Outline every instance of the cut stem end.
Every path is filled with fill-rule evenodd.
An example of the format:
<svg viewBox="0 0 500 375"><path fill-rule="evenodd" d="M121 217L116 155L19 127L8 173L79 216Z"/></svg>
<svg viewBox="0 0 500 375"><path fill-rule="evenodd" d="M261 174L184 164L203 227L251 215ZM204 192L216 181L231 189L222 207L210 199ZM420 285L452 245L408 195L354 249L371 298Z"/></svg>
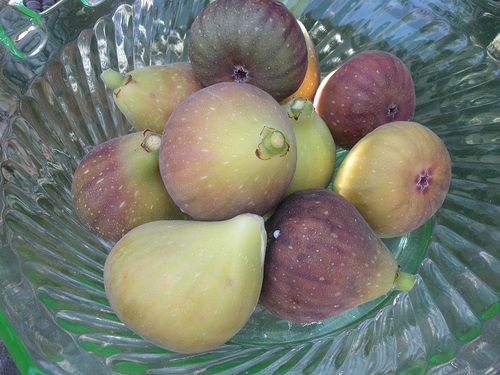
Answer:
<svg viewBox="0 0 500 375"><path fill-rule="evenodd" d="M111 89L114 90L122 86L124 78L120 73L111 69L106 69L100 76L105 85Z"/></svg>
<svg viewBox="0 0 500 375"><path fill-rule="evenodd" d="M395 285L394 289L396 290L403 291L410 291L413 287L415 283L415 277L411 274L404 272L398 271L398 273L395 281Z"/></svg>

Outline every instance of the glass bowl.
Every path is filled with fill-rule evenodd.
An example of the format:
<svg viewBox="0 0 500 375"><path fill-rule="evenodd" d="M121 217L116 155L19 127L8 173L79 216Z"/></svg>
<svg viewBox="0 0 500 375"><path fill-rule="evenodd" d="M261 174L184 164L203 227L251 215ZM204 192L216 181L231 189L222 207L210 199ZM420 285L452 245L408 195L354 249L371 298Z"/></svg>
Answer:
<svg viewBox="0 0 500 375"><path fill-rule="evenodd" d="M411 71L416 88L417 104L414 120L431 128L444 140L452 159L452 185L443 206L429 222L406 236L384 240L405 271L416 275L416 286L409 292L396 292L327 320L313 324L297 324L275 318L259 306L243 329L229 342L214 351L198 354L178 354L158 349L132 333L116 318L105 297L102 278L103 264L111 246L87 232L74 213L70 192L71 178L81 158L98 143L133 130L116 107L98 75L110 67L124 73L143 66L187 60L187 40L190 23L208 1L180 0L137 0L132 3L104 1L91 8L76 11L74 24L68 18L77 1L65 0L55 9L47 42L30 56L20 56L1 48L0 120L4 125L1 168L0 335L23 374L455 374L494 374L500 372L500 113L500 4L489 0L292 0L284 2L307 27L319 53L323 77L353 54L366 49L387 50L402 59ZM347 152L339 149L338 164Z"/></svg>

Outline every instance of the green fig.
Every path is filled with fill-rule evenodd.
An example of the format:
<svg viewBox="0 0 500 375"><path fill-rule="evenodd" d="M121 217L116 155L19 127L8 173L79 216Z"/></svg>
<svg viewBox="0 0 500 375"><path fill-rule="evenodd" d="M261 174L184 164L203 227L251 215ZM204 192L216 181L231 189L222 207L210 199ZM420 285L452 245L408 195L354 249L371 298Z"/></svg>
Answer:
<svg viewBox="0 0 500 375"><path fill-rule="evenodd" d="M277 204L287 189L294 174L297 159L295 135L289 120L279 103L264 91L250 84L229 82L221 82L207 87L194 93L175 109L164 128L159 156L160 170L167 190L174 201L185 213L197 220L222 220L247 212L263 216Z"/></svg>
<svg viewBox="0 0 500 375"><path fill-rule="evenodd" d="M316 112L311 101L300 97L298 98L293 98L282 106L289 119L295 134L297 147L297 163L294 175L285 195L292 193L294 191L309 188L326 188L330 183L334 174L336 158L336 149L334 140L327 125Z"/></svg>
<svg viewBox="0 0 500 375"><path fill-rule="evenodd" d="M109 303L121 321L134 332L156 346L180 353L194 353L207 351L216 348L232 338L245 324L257 305L262 282L266 243L266 236L263 217L251 214L243 214L225 221L156 221L139 226L125 235L113 248L106 261L104 269L104 284Z"/></svg>
<svg viewBox="0 0 500 375"><path fill-rule="evenodd" d="M276 316L295 322L310 323L326 319L367 302L371 301L393 290L410 290L414 283L414 276L400 271L396 260L390 251L349 201L329 189L312 188L294 192L283 199L266 225L269 235L266 255L263 285L260 300L263 306Z"/></svg>
<svg viewBox="0 0 500 375"><path fill-rule="evenodd" d="M204 87L195 74L190 62L177 62L164 65L154 65L136 69L124 75L110 69L105 70L100 76L106 86L113 90L113 99L119 109L135 129L141 131L148 129L161 133L170 115L177 105L194 92Z"/></svg>
<svg viewBox="0 0 500 375"><path fill-rule="evenodd" d="M116 242L127 232L133 228L145 222L162 219L183 219L187 217L172 200L167 191L161 178L158 163L158 155L161 137L159 134L147 130L116 137L100 144L87 153L77 167L72 181L71 192L75 211L84 225L92 232L106 241Z"/></svg>

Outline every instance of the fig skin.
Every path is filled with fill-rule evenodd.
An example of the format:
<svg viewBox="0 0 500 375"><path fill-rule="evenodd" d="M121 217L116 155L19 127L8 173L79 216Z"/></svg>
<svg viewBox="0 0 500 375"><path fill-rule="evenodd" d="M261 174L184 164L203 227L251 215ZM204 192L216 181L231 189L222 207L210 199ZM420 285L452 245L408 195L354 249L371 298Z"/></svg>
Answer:
<svg viewBox="0 0 500 375"><path fill-rule="evenodd" d="M301 85L297 91L287 98L280 102L282 104L286 104L293 98L302 98L313 101L316 93L321 81L321 73L319 59L315 45L310 36L307 30L301 21L297 20L305 38L308 52L308 67L305 76Z"/></svg>
<svg viewBox="0 0 500 375"><path fill-rule="evenodd" d="M314 101L315 109L329 127L337 145L346 149L352 148L361 138L380 125L394 121L412 121L415 109L416 97L412 76L405 64L396 56L385 51L367 50L355 55L323 79L317 91Z"/></svg>
<svg viewBox="0 0 500 375"><path fill-rule="evenodd" d="M250 84L229 82L223 82L206 87L191 95L174 110L164 129L159 154L160 171L168 192L180 209L196 220L224 220L245 212L264 215L276 205L286 191L293 177L297 160L297 150L295 136L289 120L279 103L264 91Z"/></svg>
<svg viewBox="0 0 500 375"><path fill-rule="evenodd" d="M285 195L288 195L294 191L309 188L326 188L332 180L335 171L336 155L336 147L332 136L326 124L319 116L316 112L311 101L304 98L293 98L282 106L289 119L295 134L297 147L297 163L294 175Z"/></svg>
<svg viewBox="0 0 500 375"><path fill-rule="evenodd" d="M204 87L194 72L190 62L177 62L168 64L148 66L131 71L123 76L119 73L110 69L106 70L101 74L101 78L106 85L113 90L113 99L119 109L134 128L139 131L149 129L160 134L174 108L189 95Z"/></svg>
<svg viewBox="0 0 500 375"><path fill-rule="evenodd" d="M113 243L117 241L127 232L133 228L145 222L162 219L183 219L188 218L175 204L166 190L160 175L158 160L158 153L161 135L147 130L116 137L98 145L86 154L77 167L72 181L71 192L75 211L84 225L92 232L104 240Z"/></svg>
<svg viewBox="0 0 500 375"><path fill-rule="evenodd" d="M221 82L240 82L252 84L266 91L279 102L298 90L304 79L308 64L308 49L303 33L295 17L284 4L276 0L216 0L205 7L195 19L190 29L188 52L193 68L202 83L206 86Z"/></svg>
<svg viewBox="0 0 500 375"><path fill-rule="evenodd" d="M247 321L257 305L263 278L263 266L266 244L266 234L262 217L249 214L243 214L226 221L210 222L169 220L146 223L127 233L113 248L106 260L104 268L104 286L109 302L119 319L131 330L156 346L180 353L198 353L217 348L235 335Z"/></svg>
<svg viewBox="0 0 500 375"><path fill-rule="evenodd" d="M346 199L330 190L313 188L296 191L284 198L266 224L268 239L264 272L264 278L260 301L265 308L278 317L294 322L309 323L326 319L352 308L375 299L395 289L408 290L412 288L414 281L414 276L400 271L395 258L354 207Z"/></svg>
<svg viewBox="0 0 500 375"><path fill-rule="evenodd" d="M337 171L333 183L333 190L343 196L353 204L378 235L383 238L396 237L406 234L418 228L430 219L442 205L448 192L451 180L451 160L445 144L432 130L416 122L397 121L382 125L368 134L351 149Z"/></svg>

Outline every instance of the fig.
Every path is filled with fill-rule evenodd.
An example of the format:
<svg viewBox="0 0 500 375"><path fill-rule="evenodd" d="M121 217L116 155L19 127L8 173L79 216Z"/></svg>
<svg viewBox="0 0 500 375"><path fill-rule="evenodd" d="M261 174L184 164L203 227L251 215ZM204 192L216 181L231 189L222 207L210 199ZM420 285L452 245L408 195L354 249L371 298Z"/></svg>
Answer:
<svg viewBox="0 0 500 375"><path fill-rule="evenodd" d="M162 219L183 219L188 217L175 204L168 194L160 174L158 162L158 154L160 145L161 135L148 130L141 132L132 133L111 139L98 145L87 153L83 158L76 169L72 182L71 191L75 211L82 222L89 230L106 241L115 242L131 229L145 222Z"/></svg>
<svg viewBox="0 0 500 375"><path fill-rule="evenodd" d="M445 144L432 130L416 122L397 121L382 125L368 134L351 149L341 164L334 178L333 190L343 196L353 204L378 235L383 238L400 236L415 230L429 220L442 205L449 189L451 178L451 160Z"/></svg>
<svg viewBox="0 0 500 375"><path fill-rule="evenodd" d="M322 80L315 97L314 102L316 110L329 127L337 145L346 149L350 148L365 135L380 125L394 121L409 121L413 119L416 100L416 96L412 76L405 64L396 56L385 51L369 50L356 54Z"/></svg>
<svg viewBox="0 0 500 375"><path fill-rule="evenodd" d="M309 188L324 188L328 186L332 180L335 169L336 157L336 146L328 127L316 112L311 101L307 99L298 97L300 98L293 98L288 102L282 106L289 119L295 134L297 147L297 162L295 172L291 182L285 194L288 195L294 191Z"/></svg>
<svg viewBox="0 0 500 375"><path fill-rule="evenodd" d="M288 118L279 103L264 91L250 84L230 82L222 82L204 88L191 95L174 110L163 131L159 155L160 171L169 194L182 211L197 220L223 220L246 212L263 215L273 208L281 198L292 180L296 166L297 152L295 136Z"/></svg>
<svg viewBox="0 0 500 375"><path fill-rule="evenodd" d="M296 191L282 200L267 223L268 240L264 271L264 277L260 301L265 308L277 317L298 323L311 323L326 319L382 296L393 290L410 290L414 284L414 276L401 271L393 255L350 202L330 189L313 188Z"/></svg>
<svg viewBox="0 0 500 375"><path fill-rule="evenodd" d="M104 267L104 286L109 303L120 320L135 333L156 346L179 353L194 353L206 351L216 348L232 338L245 324L257 305L263 277L263 266L266 244L266 234L262 217L251 214L242 214L228 220L215 222L186 220L157 221L144 224L128 232L111 250Z"/></svg>
<svg viewBox="0 0 500 375"><path fill-rule="evenodd" d="M202 83L206 86L221 82L239 82L252 84L266 91L279 102L297 91L305 77L308 63L308 49L302 30L295 17L285 5L277 0L216 0L209 4L197 15L190 29L188 54L194 70Z"/></svg>
<svg viewBox="0 0 500 375"><path fill-rule="evenodd" d="M285 104L293 98L304 98L313 101L317 90L321 81L321 73L318 54L315 45L303 23L299 20L297 20L305 38L308 54L308 64L305 76L301 85L297 91L287 98L280 102L281 104Z"/></svg>
<svg viewBox="0 0 500 375"><path fill-rule="evenodd" d="M141 131L148 129L161 134L168 118L177 105L188 96L194 92L204 87L195 74L190 62L176 62L164 65L154 65L136 69L123 75L111 69L105 70L101 75L101 79L113 92L113 99L117 106L125 117L136 130Z"/></svg>

